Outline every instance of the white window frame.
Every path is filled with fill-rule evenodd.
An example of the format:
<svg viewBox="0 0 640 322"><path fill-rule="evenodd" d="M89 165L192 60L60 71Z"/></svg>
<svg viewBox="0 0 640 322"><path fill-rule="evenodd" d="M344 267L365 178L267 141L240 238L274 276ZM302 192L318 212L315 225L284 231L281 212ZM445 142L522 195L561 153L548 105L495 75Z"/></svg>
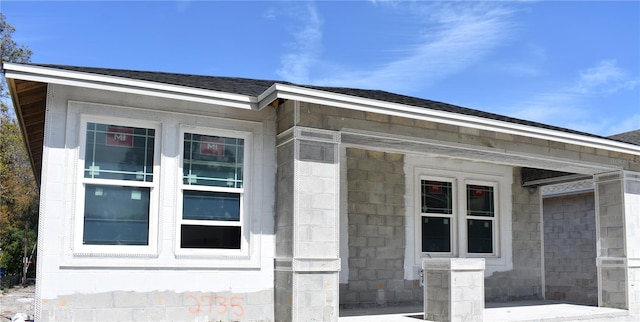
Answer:
<svg viewBox="0 0 640 322"><path fill-rule="evenodd" d="M512 201L513 167L504 165L416 154L406 154L404 167L405 177L405 211L407 219L405 223L406 230L405 243L405 278L411 280L419 279L423 259L431 257L458 258L470 257L475 258L484 258L486 264L485 275L489 276L495 272L512 270L513 266L512 243ZM475 183L488 186L495 185L494 192L496 217L494 233L494 254L470 253L466 251L467 246L466 217L456 216L456 226L453 230L453 243L457 245L452 254L444 254L435 252L427 253L421 253L422 240L421 231L420 186L421 178L434 179L452 179L456 180L457 192L453 194L458 201L456 206L458 210L466 212L466 185Z"/></svg>
<svg viewBox="0 0 640 322"><path fill-rule="evenodd" d="M457 224L460 210L457 193L457 182L456 178L450 177L442 177L425 175L421 175L418 177L416 193L417 194L416 203L416 208L418 211L418 218L416 226L419 233L419 242L416 247L420 253L428 257L449 257L456 256L458 252ZM451 223L450 242L450 252L422 252L422 241L423 237L422 232L422 217L433 217L450 218ZM452 210L452 214L450 215L434 213L422 213L422 197L421 193L422 185L422 181L434 181L451 183Z"/></svg>
<svg viewBox="0 0 640 322"><path fill-rule="evenodd" d="M160 153L162 145L162 130L161 123L141 120L135 120L111 117L81 114L80 119L80 128L78 132L79 152L76 170L77 178L75 204L73 249L74 255L102 255L107 256L130 255L143 255L153 256L157 255L158 247L158 206L160 174ZM85 188L87 184L150 188L149 208L148 245L100 245L84 244L84 216ZM120 126L154 129L153 181L149 182L126 180L85 178L84 174L85 164L87 123L110 124Z"/></svg>
<svg viewBox="0 0 640 322"><path fill-rule="evenodd" d="M253 163L253 133L249 132L227 130L218 128L202 127L182 124L180 127L179 143L179 163L177 175L178 182L177 187L178 192L177 197L175 239L175 252L178 257L225 256L238 257L245 257L249 256L249 252L250 226L249 222L250 204L248 196L251 194L251 186L252 179L251 170ZM188 185L183 183L184 152L184 138L186 133L213 136L244 139L243 174L243 183L242 188L233 188L213 186L195 185ZM183 194L184 190L191 191L224 192L229 193L236 193L240 194L240 213L238 222L221 221L189 220L183 219ZM239 226L241 231L240 249L209 249L181 248L181 226L184 224L203 226Z"/></svg>
<svg viewBox="0 0 640 322"><path fill-rule="evenodd" d="M461 212L460 219L461 219L460 223L463 233L460 239L465 243L460 245L460 250L464 257L476 257L480 258L495 257L499 256L499 244L500 232L499 227L500 213L499 200L500 196L499 191L499 183L495 181L477 180L463 180L462 185L458 188L465 191L459 191L464 197L461 204L464 208ZM467 219L486 220L491 220L493 225L492 232L492 253L472 253L468 252L468 242ZM467 186L474 185L489 187L493 187L494 217L478 216L472 216L468 214L467 195Z"/></svg>
<svg viewBox="0 0 640 322"><path fill-rule="evenodd" d="M497 191L499 186L498 182L494 181L473 179L468 179L474 175L462 172L454 173L447 173L445 177L427 175L431 172L442 173L442 170L434 171L430 171L427 169L421 169L420 174L412 180L416 180L415 199L415 207L417 216L414 216L415 223L416 245L416 250L419 254L420 258L443 257L467 257L482 258L499 257L499 232L497 228L499 221L499 199ZM421 182L424 180L433 181L452 182L452 232L450 236L451 252L422 252L422 217L426 216L445 217L440 214L426 214L421 212ZM494 217L492 218L494 226L492 233L493 253L470 253L467 248L468 244L467 219L481 219L485 220L490 217L467 216L467 185L478 185L494 187Z"/></svg>

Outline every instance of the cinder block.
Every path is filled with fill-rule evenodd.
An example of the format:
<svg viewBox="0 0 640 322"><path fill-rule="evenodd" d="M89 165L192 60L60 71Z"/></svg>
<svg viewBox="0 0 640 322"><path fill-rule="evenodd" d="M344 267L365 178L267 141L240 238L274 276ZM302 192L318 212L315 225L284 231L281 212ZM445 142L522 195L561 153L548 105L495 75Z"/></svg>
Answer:
<svg viewBox="0 0 640 322"><path fill-rule="evenodd" d="M274 299L274 295L272 291L268 290L263 291L246 293L245 299L245 303L248 305L268 305L272 304Z"/></svg>
<svg viewBox="0 0 640 322"><path fill-rule="evenodd" d="M113 299L114 307L120 308L144 307L148 302L147 293L131 292L117 291L113 293Z"/></svg>
<svg viewBox="0 0 640 322"><path fill-rule="evenodd" d="M371 121L382 123L389 123L389 117L388 115L380 114L376 113L366 112L365 119Z"/></svg>
<svg viewBox="0 0 640 322"><path fill-rule="evenodd" d="M94 315L100 319L100 321L132 321L134 317L133 317L132 313L133 313L131 308L107 308L103 309L101 308L99 309L94 309ZM185 315L182 315L183 320Z"/></svg>

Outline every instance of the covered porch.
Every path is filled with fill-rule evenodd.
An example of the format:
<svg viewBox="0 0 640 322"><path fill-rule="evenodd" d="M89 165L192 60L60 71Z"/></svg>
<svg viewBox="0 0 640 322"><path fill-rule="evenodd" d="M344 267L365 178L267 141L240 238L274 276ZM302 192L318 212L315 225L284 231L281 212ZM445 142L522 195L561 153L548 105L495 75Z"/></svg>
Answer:
<svg viewBox="0 0 640 322"><path fill-rule="evenodd" d="M484 312L484 321L510 321L603 321L636 321L628 316L628 311L620 309L590 306L554 301L535 300L500 303L487 303ZM382 307L349 309L341 310L339 321L344 322L403 322L422 320L424 314L422 306L399 306L397 307Z"/></svg>
<svg viewBox="0 0 640 322"><path fill-rule="evenodd" d="M631 248L640 246L632 237L639 228L640 169L633 154L624 154L617 144L601 138L584 138L574 133L536 133L510 129L492 130L377 114L348 111L316 104L296 102L283 104L278 111L282 120L293 120L279 123L278 146L278 215L276 219L276 249L282 250L282 261L276 260L276 317L306 316L311 303L318 303L314 310L328 319L364 316L363 320L371 321L376 312L405 314L397 318L410 318L423 313L422 260L426 258L484 258L487 264L482 280L484 292L482 301L508 303L509 307L487 307L476 321L525 318L532 313L578 310L575 316L553 316L548 319L571 320L606 313L615 313L611 318L625 318L626 314L638 315L640 300L635 298L639 254ZM595 237L593 243L597 301L580 305L553 303L543 309L520 301L543 301L546 295L542 188L550 182L524 182L523 168L563 173L568 181L589 180L593 191ZM466 214L471 195L496 202L483 218L470 218ZM453 208L424 212L423 198L435 198L442 190L452 195ZM432 220L450 234L432 238L438 230L431 225ZM293 200L280 192L297 191ZM471 226L470 222L483 224L484 231ZM544 320L548 317L534 317L529 320ZM407 311L407 305L418 305ZM327 301L314 301L320 296Z"/></svg>

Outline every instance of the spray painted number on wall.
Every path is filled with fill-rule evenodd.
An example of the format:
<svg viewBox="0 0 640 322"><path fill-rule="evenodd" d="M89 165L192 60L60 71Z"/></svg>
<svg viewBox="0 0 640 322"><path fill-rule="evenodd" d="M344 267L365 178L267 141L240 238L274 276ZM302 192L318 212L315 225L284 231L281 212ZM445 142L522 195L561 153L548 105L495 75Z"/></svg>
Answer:
<svg viewBox="0 0 640 322"><path fill-rule="evenodd" d="M215 312L220 315L224 315L230 312L236 317L240 317L244 315L244 308L241 303L244 301L244 297L234 296L229 297L217 295L213 296L209 295L201 295L199 298L193 295L189 295L185 297L185 301L191 301L194 303L188 307L189 313L198 314L205 310L209 313L213 313L215 307Z"/></svg>

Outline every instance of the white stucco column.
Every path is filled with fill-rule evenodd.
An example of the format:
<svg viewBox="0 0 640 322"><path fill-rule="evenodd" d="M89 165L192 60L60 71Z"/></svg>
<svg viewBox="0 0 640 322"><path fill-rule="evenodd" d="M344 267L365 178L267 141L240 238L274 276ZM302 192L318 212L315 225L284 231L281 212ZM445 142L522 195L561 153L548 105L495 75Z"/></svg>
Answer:
<svg viewBox="0 0 640 322"><path fill-rule="evenodd" d="M599 306L628 309L632 315L636 316L640 315L640 172L617 171L594 176L596 198L597 254Z"/></svg>
<svg viewBox="0 0 640 322"><path fill-rule="evenodd" d="M278 136L278 181L276 227L276 270L275 315L277 321L338 321L338 291L339 287L338 274L340 269L338 228L339 218L339 185L340 181L339 150L340 137L338 132L306 128L294 127Z"/></svg>

